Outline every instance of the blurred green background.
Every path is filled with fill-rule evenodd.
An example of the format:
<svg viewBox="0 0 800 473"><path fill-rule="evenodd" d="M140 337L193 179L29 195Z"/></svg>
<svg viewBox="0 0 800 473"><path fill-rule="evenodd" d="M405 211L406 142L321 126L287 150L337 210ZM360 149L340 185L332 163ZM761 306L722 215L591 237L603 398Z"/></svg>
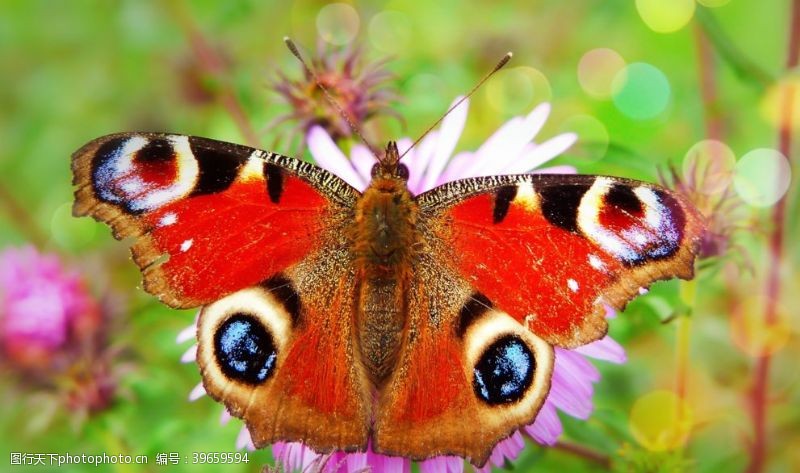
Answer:
<svg viewBox="0 0 800 473"><path fill-rule="evenodd" d="M319 37L333 44L358 43L370 61L389 56L393 87L401 98L395 108L406 124L385 116L371 121L369 133L378 143L404 136L416 137L444 112L454 97L471 88L509 49L515 53L512 63L473 96L467 127L457 149L474 150L508 118L528 113L538 102L550 101L554 109L538 140L566 131L577 131L581 139L557 163L575 165L580 172L609 174L655 181L670 164L681 170L693 145L710 138L723 142L740 163L753 149L777 149L783 91L799 81L786 64L792 2L781 0L630 1L550 0L495 2L361 1L336 5L315 1L77 1L65 2L4 0L0 6L0 248L33 244L84 272L90 291L114 309L115 317L111 339L125 365L112 406L78 421L43 388L24 383L12 368L0 381L0 471L9 468L9 452L127 453L149 455L149 466L116 465L114 471L190 471L191 465L157 466L152 462L158 452L232 452L241 422L218 425L221 406L206 397L188 403L187 395L200 379L195 365L178 362L188 345L175 344L176 333L192 323L194 314L166 309L140 289L138 269L128 259L126 245L114 241L105 225L71 217L70 154L89 140L109 132L141 130L170 131L244 143L245 139L218 95L229 88L264 147L291 155L300 149L281 139L292 126L266 127L271 120L289 109L269 87L279 71L299 78L298 62L286 51L282 39L287 34L313 53ZM767 240L776 227L774 206L761 202L782 186L755 182L756 196L739 193L737 210L713 216L738 228L726 240L728 251L706 261L695 286L672 282L657 284L611 324L611 334L627 348L630 362L620 366L597 363L604 377L596 388L594 415L586 422L563 416L566 442L592 450L620 471L739 471L752 460L752 395L759 359L751 341L766 339L771 364L768 376L765 471L800 471L800 392L797 373L798 346L797 201L794 186L786 194L783 251L777 267L770 262ZM635 433L649 428L631 409L655 390L673 391L682 365L692 414L688 427L676 427L678 438L663 452ZM596 471L607 467L565 449L547 449L531 444L512 468L521 471ZM782 287L777 328L760 324L766 276L778 271ZM201 71L187 31L193 27L224 59L218 75ZM256 471L272 457L265 451L251 453L251 463L228 468L234 471ZM747 181L747 165L724 170ZM786 134L796 136L798 119ZM732 316L745 313L738 326ZM677 348L688 342L687 356ZM63 472L93 468L73 466ZM789 183L786 172L777 181Z"/></svg>

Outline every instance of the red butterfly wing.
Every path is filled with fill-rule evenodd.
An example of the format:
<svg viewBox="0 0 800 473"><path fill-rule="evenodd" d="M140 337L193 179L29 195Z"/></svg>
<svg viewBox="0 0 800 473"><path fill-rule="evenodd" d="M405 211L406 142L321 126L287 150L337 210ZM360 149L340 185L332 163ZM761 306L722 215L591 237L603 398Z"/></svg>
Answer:
<svg viewBox="0 0 800 473"><path fill-rule="evenodd" d="M334 218L352 208L358 192L336 177L308 163L247 147L202 138L163 134L127 133L102 137L87 144L72 156L77 189L74 215L90 215L111 225L116 238L135 237L132 249L135 262L142 268L146 290L173 307L192 307L212 302L229 293L261 282L298 262L317 246L327 218Z"/></svg>
<svg viewBox="0 0 800 473"><path fill-rule="evenodd" d="M353 271L347 231L358 192L335 176L309 163L242 146L202 138L163 134L137 133L104 136L86 145L72 156L76 189L75 215L90 215L111 225L117 239L133 237L132 255L144 274L145 288L173 307L203 306L198 325L198 360L207 392L247 423L254 441L259 447L277 440L302 441L320 450L367 448L369 395L360 365L355 364L352 328L355 304Z"/></svg>
<svg viewBox="0 0 800 473"><path fill-rule="evenodd" d="M654 281L674 277L690 278L693 273L693 259L702 224L695 208L670 191L646 183L616 178L573 175L519 175L468 179L448 184L420 195L417 199L435 238L446 241L450 250L446 257L463 277L496 307L523 322L536 334L554 345L573 347L598 339L606 332L604 303L619 308Z"/></svg>

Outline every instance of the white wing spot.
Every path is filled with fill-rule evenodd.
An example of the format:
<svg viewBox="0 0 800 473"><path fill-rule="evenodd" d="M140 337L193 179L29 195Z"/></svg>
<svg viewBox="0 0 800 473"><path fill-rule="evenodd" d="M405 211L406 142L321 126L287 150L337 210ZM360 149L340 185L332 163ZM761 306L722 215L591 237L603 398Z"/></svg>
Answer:
<svg viewBox="0 0 800 473"><path fill-rule="evenodd" d="M175 224L177 221L177 215L173 212L169 212L164 214L159 221L158 226L163 227L169 226Z"/></svg>
<svg viewBox="0 0 800 473"><path fill-rule="evenodd" d="M188 239L190 240L186 240L181 244L180 249L183 253L187 251L192 247L193 243L193 239Z"/></svg>
<svg viewBox="0 0 800 473"><path fill-rule="evenodd" d="M588 255L588 260L591 267L597 270L603 270L605 269L605 265L599 257L593 254Z"/></svg>
<svg viewBox="0 0 800 473"><path fill-rule="evenodd" d="M579 285L577 281L573 279L567 279L567 284L569 288L572 292L577 292L579 288Z"/></svg>

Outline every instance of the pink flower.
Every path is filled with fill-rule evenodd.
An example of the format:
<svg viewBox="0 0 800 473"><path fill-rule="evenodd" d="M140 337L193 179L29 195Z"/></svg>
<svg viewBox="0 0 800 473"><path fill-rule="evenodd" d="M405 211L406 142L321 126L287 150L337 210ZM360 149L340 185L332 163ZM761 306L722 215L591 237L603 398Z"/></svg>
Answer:
<svg viewBox="0 0 800 473"><path fill-rule="evenodd" d="M56 256L39 254L32 246L19 249L7 249L0 253L0 346L5 357L19 368L47 369L65 361L65 355L75 351L78 345L76 341L95 333L100 322L99 307L87 292L83 282L76 272L65 270Z"/></svg>
<svg viewBox="0 0 800 473"><path fill-rule="evenodd" d="M534 141L550 112L550 104L541 104L526 116L513 118L500 127L477 151L453 153L466 121L468 105L467 100L443 120L440 128L431 132L402 159L410 171L409 187L413 195L455 179L487 175L525 173L537 168L537 172L560 173L574 173L575 169L570 166L539 168L569 148L578 139L574 133L563 133L540 143ZM544 445L553 445L563 431L557 411L586 420L593 410L593 385L601 379L599 372L587 357L618 363L626 361L623 348L608 336L600 340L574 350L557 349L550 393L535 421L499 443L492 452L488 463L478 471L490 471L493 466L503 466L506 460L514 460L524 448L523 434ZM299 442L280 442L273 445L273 457L288 471L339 471L410 472L411 462L406 458L381 455L373 452L370 447L363 453L336 452L322 456ZM339 176L359 190L365 189L370 179L370 171L376 159L364 145L355 145L349 160L322 127L312 127L307 136L308 146L318 165ZM419 462L420 472L463 472L465 461L458 457L441 456ZM254 448L244 427L237 440L237 447ZM179 335L179 341L187 341L195 334L193 325ZM397 142L401 155L413 142L405 137ZM205 393L200 383L192 392L190 399L197 399ZM194 361L195 346L184 354L183 361ZM607 316L614 316L614 311L609 306ZM222 417L226 423L230 416L226 414Z"/></svg>

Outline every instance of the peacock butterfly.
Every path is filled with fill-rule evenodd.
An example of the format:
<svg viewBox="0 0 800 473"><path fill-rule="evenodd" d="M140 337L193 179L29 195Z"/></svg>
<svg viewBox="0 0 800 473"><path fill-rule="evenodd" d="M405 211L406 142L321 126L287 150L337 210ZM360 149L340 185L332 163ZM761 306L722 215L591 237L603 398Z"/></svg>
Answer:
<svg viewBox="0 0 800 473"><path fill-rule="evenodd" d="M204 138L158 133L124 133L100 137L74 153L75 216L89 215L110 225L117 239L132 237L132 257L143 272L145 289L173 308L202 307L198 324L198 361L206 391L246 423L257 447L280 441L301 441L319 452L372 450L419 460L440 455L459 455L482 467L496 443L533 421L549 391L555 347L576 347L601 338L607 331L604 304L622 308L642 288L661 278L690 278L702 221L694 207L680 196L654 185L620 178L578 175L508 175L462 179L414 196L407 188L408 172L392 142L373 169L371 183L362 194L336 176L312 164L278 154Z"/></svg>

